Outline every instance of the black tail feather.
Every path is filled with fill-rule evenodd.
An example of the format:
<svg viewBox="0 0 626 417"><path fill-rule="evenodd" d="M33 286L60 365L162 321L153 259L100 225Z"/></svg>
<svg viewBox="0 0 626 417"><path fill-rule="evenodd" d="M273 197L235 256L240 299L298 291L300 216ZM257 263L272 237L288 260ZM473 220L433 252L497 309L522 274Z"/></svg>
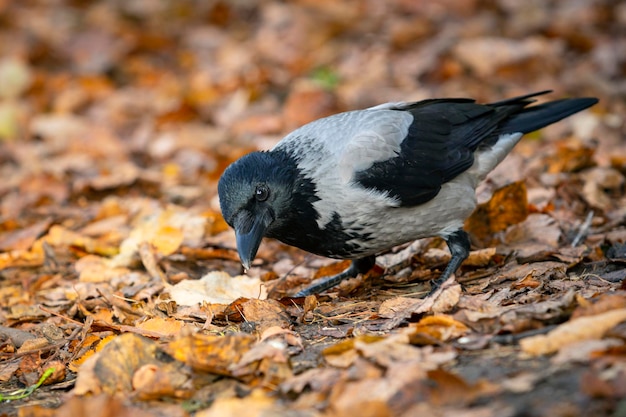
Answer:
<svg viewBox="0 0 626 417"><path fill-rule="evenodd" d="M526 133L530 133L590 107L599 101L595 98L575 98L571 99L566 99L558 100L526 108L511 117L503 127L502 133L513 133L517 132ZM496 104L510 104L505 102L493 103Z"/></svg>
<svg viewBox="0 0 626 417"><path fill-rule="evenodd" d="M536 92L520 96L506 99L488 104L493 107L498 107L523 104L526 105L531 103L535 101L530 99L535 97L548 94L552 92L552 90L542 90L544 91Z"/></svg>

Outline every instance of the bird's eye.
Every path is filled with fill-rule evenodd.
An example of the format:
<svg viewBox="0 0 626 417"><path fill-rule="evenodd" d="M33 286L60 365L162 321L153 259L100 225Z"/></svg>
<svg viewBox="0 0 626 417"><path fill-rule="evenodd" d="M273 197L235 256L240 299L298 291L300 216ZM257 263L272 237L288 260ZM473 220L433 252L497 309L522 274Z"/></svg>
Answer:
<svg viewBox="0 0 626 417"><path fill-rule="evenodd" d="M262 184L256 186L255 193L255 197L257 201L262 202L268 199L269 195L269 189L266 185Z"/></svg>

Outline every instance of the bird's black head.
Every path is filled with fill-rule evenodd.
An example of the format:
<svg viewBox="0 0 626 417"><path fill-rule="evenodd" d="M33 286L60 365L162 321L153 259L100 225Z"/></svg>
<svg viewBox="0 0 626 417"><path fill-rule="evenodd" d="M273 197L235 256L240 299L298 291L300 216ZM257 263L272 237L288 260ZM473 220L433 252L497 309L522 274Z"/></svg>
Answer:
<svg viewBox="0 0 626 417"><path fill-rule="evenodd" d="M288 218L295 181L297 169L294 161L286 154L274 151L272 152L256 152L246 155L229 166L222 175L218 184L218 192L222 214L227 223L235 229L238 251L243 266L248 269L254 258L263 237L283 219Z"/></svg>

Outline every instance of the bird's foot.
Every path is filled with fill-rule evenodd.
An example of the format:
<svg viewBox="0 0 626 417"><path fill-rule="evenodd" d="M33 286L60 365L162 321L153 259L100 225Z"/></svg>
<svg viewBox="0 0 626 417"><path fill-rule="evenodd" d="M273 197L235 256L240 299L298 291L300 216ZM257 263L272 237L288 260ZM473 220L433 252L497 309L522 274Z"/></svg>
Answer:
<svg viewBox="0 0 626 417"><path fill-rule="evenodd" d="M454 274L451 274L447 277L443 275L439 278L431 281L431 288L427 296L428 297L432 296L436 292L440 289L448 287L455 283L456 279Z"/></svg>
<svg viewBox="0 0 626 417"><path fill-rule="evenodd" d="M429 297L431 295L444 285L449 285L448 280L451 284L456 281L454 275L465 259L469 256L470 244L469 237L466 232L461 229L449 235L446 239L446 241L452 256L450 261L440 277L437 279L432 281L431 289L428 295Z"/></svg>
<svg viewBox="0 0 626 417"><path fill-rule="evenodd" d="M375 256L369 256L369 257L353 260L351 264L347 269L336 275L323 278L311 285L301 290L294 295L294 297L305 297L311 295L320 293L337 285L344 280L348 278L354 278L360 273L364 273L370 270L375 264Z"/></svg>

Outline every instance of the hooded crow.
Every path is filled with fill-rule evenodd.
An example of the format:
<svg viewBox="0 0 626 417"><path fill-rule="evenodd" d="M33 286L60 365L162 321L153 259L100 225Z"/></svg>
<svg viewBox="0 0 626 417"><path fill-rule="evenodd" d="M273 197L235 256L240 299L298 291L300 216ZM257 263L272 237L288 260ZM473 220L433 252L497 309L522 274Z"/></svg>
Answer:
<svg viewBox="0 0 626 417"><path fill-rule="evenodd" d="M476 207L475 190L480 181L502 161L524 134L535 131L594 105L598 100L594 98L563 99L529 107L535 97L551 92L544 91L488 104L477 104L471 99L433 99L416 102L387 103L367 109L340 113L302 126L285 137L270 151L253 152L236 161L225 170L219 181L218 192L223 217L235 231L238 251L243 267L249 269L264 235L312 253L327 257L352 260L351 266L338 275L324 278L295 294L302 296L318 293L335 286L344 279L370 270L375 265L375 256L398 245L421 238L439 236L445 240L451 253L451 260L433 287L440 285L454 273L469 254L470 240L463 228L464 221Z"/></svg>

